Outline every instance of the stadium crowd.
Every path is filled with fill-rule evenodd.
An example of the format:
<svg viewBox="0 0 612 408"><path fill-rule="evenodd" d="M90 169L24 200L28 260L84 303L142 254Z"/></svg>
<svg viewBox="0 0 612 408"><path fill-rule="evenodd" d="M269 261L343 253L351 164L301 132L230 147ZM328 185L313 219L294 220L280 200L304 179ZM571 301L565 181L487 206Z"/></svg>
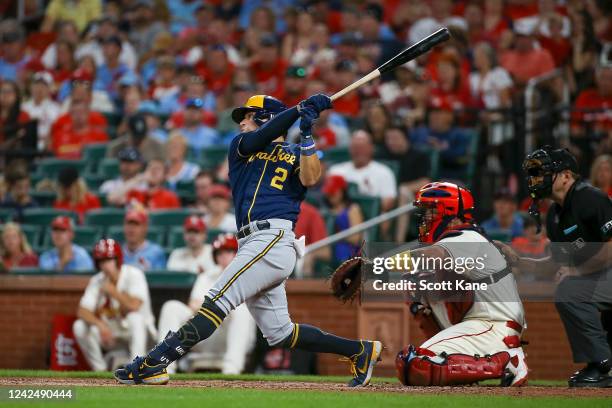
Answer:
<svg viewBox="0 0 612 408"><path fill-rule="evenodd" d="M483 197L479 215L490 236L513 241L523 253L543 254L546 239L522 213L527 205L519 171L525 145L525 90L533 80L550 73L551 79L542 83L537 107L544 117L558 122L536 122L537 145L548 141L568 147L578 156L583 176L612 196L612 8L607 1L585 0L415 0L313 1L283 0L49 0L38 18L21 21L10 17L19 1L2 2L0 30L0 220L4 222L0 244L3 270L37 267L62 271L91 269L90 244L103 235L112 235L123 244L126 262L145 270L172 269L173 250L192 239L179 227L190 214L201 215L210 243L218 233L235 232L224 147L239 132L229 113L253 94L271 94L290 106L317 92L334 93L441 26L449 26L453 39L426 55L334 102L334 110L323 112L314 129L327 174L309 193L295 232L311 243L412 200L416 189L435 177L458 180ZM318 262L339 262L352 254L363 239L360 234L312 254L305 262L306 276L316 273ZM414 236L414 223L406 216L377 230L377 239L403 241ZM181 264L179 268L200 272L208 268ZM287 137L295 138L299 131L296 124Z"/></svg>

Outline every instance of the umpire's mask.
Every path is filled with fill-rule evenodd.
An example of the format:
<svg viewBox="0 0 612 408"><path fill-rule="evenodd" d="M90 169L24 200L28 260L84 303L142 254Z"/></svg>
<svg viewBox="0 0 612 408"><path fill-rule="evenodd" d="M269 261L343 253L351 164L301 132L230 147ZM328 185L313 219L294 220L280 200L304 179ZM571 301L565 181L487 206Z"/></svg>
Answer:
<svg viewBox="0 0 612 408"><path fill-rule="evenodd" d="M534 199L540 199L550 197L552 193L552 188L554 180L557 174L564 170L570 170L576 174L578 171L578 166L575 157L566 149L561 149L551 150L548 146L535 151L527 156L524 161L522 167L526 175L526 179L530 196Z"/></svg>

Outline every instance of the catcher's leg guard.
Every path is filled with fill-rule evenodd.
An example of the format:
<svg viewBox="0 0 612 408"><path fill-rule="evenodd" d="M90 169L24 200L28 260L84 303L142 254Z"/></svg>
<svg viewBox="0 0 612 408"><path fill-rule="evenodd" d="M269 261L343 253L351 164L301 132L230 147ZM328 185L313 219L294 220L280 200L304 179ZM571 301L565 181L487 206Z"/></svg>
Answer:
<svg viewBox="0 0 612 408"><path fill-rule="evenodd" d="M463 385L489 379L502 379L502 386L517 386L522 385L526 382L527 374L527 368L524 362L524 356L520 348L481 357L476 355L454 354L447 355L443 353L438 355L426 349L417 348L411 345L399 352L396 358L396 367L399 380L405 385L430 386Z"/></svg>

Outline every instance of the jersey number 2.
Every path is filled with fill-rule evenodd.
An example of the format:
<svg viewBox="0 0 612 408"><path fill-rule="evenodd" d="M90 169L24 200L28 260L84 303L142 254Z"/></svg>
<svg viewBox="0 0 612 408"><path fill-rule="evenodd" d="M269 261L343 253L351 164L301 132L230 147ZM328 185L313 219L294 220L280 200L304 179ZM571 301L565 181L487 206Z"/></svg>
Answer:
<svg viewBox="0 0 612 408"><path fill-rule="evenodd" d="M275 171L276 175L272 179L270 184L271 186L280 190L283 190L283 185L282 183L286 180L288 175L288 171L284 168L280 167L277 167Z"/></svg>

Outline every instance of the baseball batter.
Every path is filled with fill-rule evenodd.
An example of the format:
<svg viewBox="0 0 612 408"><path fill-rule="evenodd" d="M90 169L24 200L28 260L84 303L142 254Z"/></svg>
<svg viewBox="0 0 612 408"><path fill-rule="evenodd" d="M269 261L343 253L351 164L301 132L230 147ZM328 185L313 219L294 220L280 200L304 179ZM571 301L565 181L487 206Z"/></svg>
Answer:
<svg viewBox="0 0 612 408"><path fill-rule="evenodd" d="M410 275L412 279L438 282L442 280L453 281L452 288L467 287L456 283L465 281L471 284L487 284L486 290L467 290L451 293L416 291L411 294L411 311L429 338L419 347L410 345L400 351L396 359L399 380L406 385L449 385L468 384L487 379L500 378L502 386L519 386L525 384L527 379L527 368L521 344L521 336L525 327L524 311L512 273L499 249L483 235L473 221L474 199L469 191L454 184L445 182L436 182L425 185L417 194L415 204L420 213L419 241L431 245L412 251L411 256L459 260L475 259L471 267L449 272L442 269L418 271Z"/></svg>
<svg viewBox="0 0 612 408"><path fill-rule="evenodd" d="M382 351L382 342L346 339L322 331L310 325L293 323L289 315L285 289L285 282L304 250L303 240L296 240L293 231L300 207L308 187L314 185L320 178L321 168L311 127L321 111L332 108L330 98L322 93L310 97L296 107L288 109L282 102L270 96L258 95L250 97L244 106L236 108L232 113L233 120L239 124L241 133L233 139L228 150L229 175L234 201L239 244L238 253L206 296L199 311L176 332L171 332L144 357L137 357L130 364L115 371L115 378L123 384L165 384L170 380L165 367L185 354L197 343L208 338L220 326L227 315L244 302L270 345L343 355L349 359L353 376L348 386L365 386L369 384L373 369ZM288 130L300 117L301 144L289 144L284 140Z"/></svg>

